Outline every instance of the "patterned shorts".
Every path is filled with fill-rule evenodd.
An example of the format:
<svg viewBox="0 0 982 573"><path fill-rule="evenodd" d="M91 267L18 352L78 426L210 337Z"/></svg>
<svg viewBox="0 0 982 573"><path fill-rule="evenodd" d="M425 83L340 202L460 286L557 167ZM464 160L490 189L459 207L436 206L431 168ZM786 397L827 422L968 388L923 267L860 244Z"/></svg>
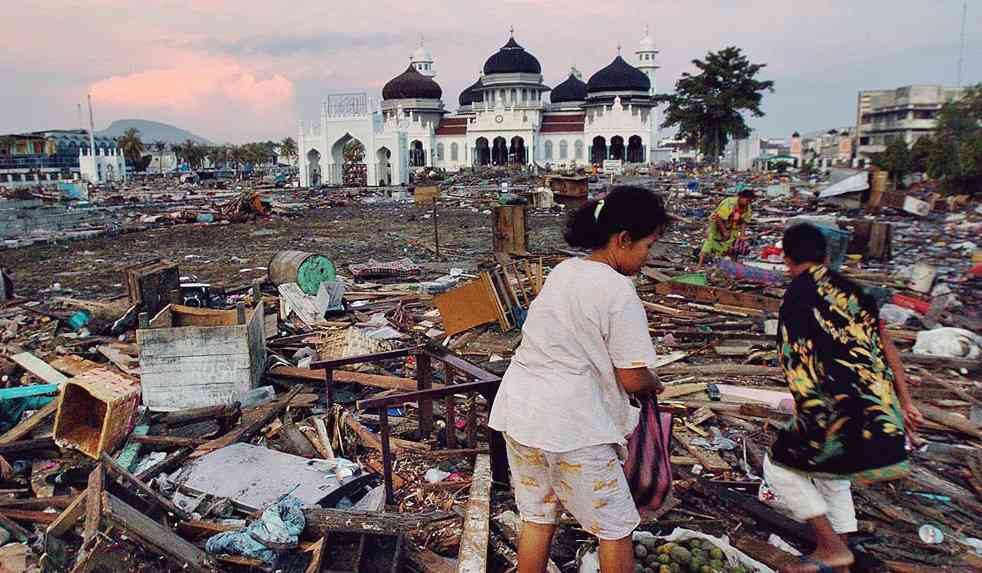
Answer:
<svg viewBox="0 0 982 573"><path fill-rule="evenodd" d="M640 523L640 516L632 498L617 451L613 444L596 445L560 453L549 452L523 445L505 435L513 489L520 514L524 521L542 524L555 524L565 508L585 529L602 540L617 540L629 536Z"/></svg>

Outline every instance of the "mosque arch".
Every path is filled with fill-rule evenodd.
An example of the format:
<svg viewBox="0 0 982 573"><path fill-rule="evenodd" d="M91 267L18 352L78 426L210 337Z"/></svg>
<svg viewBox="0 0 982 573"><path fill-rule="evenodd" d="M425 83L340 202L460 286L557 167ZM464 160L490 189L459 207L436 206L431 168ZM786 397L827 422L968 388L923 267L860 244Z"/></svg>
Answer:
<svg viewBox="0 0 982 573"><path fill-rule="evenodd" d="M485 166L491 164L491 151L488 139L484 137L481 137L476 140L475 144L474 159L476 164L480 166Z"/></svg>
<svg viewBox="0 0 982 573"><path fill-rule="evenodd" d="M444 156L445 148L443 143L438 143L436 147L436 159L440 161L444 160Z"/></svg>
<svg viewBox="0 0 982 573"><path fill-rule="evenodd" d="M559 160L568 160L568 142L564 139L559 141Z"/></svg>
<svg viewBox="0 0 982 573"><path fill-rule="evenodd" d="M607 146L605 138L601 136L597 136L593 140L591 148L591 162L594 164L602 164L603 161L607 159Z"/></svg>
<svg viewBox="0 0 982 573"><path fill-rule="evenodd" d="M544 144L544 159L548 161L553 159L553 145L552 141L547 140Z"/></svg>
<svg viewBox="0 0 982 573"><path fill-rule="evenodd" d="M452 142L450 146L450 161L458 161L458 145L456 142Z"/></svg>
<svg viewBox="0 0 982 573"><path fill-rule="evenodd" d="M491 155L492 164L498 166L507 164L508 160L508 145L505 138L499 136L494 139L492 144Z"/></svg>
<svg viewBox="0 0 982 573"><path fill-rule="evenodd" d="M378 185L391 185L392 179L390 158L391 160L391 152L388 148L383 146L376 151L377 171Z"/></svg>
<svg viewBox="0 0 982 573"><path fill-rule="evenodd" d="M609 157L613 160L625 160L625 146L623 137L619 136L613 136L610 141Z"/></svg>
<svg viewBox="0 0 982 573"><path fill-rule="evenodd" d="M320 185L321 181L321 165L320 167L321 155L317 149L311 149L306 153L308 181L310 187L315 187Z"/></svg>
<svg viewBox="0 0 982 573"><path fill-rule="evenodd" d="M574 160L582 160L584 157L584 145L582 140L577 139L574 143Z"/></svg>
<svg viewBox="0 0 982 573"><path fill-rule="evenodd" d="M515 136L511 139L511 143L509 149L509 158L511 163L516 164L523 164L527 163L527 153L524 140L521 136Z"/></svg>
<svg viewBox="0 0 982 573"><path fill-rule="evenodd" d="M645 160L645 153L642 138L638 135L633 135L628 139L627 156L627 162L632 163L643 163Z"/></svg>
<svg viewBox="0 0 982 573"><path fill-rule="evenodd" d="M423 167L426 163L426 153L423 144L420 140L414 140L410 143L409 158L409 163L410 167Z"/></svg>

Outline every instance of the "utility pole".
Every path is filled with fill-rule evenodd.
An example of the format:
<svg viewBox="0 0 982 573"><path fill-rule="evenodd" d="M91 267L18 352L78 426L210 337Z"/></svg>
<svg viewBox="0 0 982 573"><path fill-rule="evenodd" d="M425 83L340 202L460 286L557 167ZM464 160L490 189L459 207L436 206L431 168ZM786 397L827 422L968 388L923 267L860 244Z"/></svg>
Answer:
<svg viewBox="0 0 982 573"><path fill-rule="evenodd" d="M961 88L962 84L962 72L964 55L965 37L965 27L967 15L967 1L963 3L963 10L961 27L960 46L957 73L957 86L955 87Z"/></svg>
<svg viewBox="0 0 982 573"><path fill-rule="evenodd" d="M87 95L88 106L90 125L89 124L90 155L92 162L92 175L95 179L94 183L98 184L101 183L101 178L98 166L98 159L96 153L94 134L94 123L92 107L92 101L91 94Z"/></svg>

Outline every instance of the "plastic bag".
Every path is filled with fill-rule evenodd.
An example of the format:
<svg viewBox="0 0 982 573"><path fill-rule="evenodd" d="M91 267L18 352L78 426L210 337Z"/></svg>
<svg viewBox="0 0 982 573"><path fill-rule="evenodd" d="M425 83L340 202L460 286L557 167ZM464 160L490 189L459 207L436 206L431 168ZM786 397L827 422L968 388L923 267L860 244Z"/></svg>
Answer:
<svg viewBox="0 0 982 573"><path fill-rule="evenodd" d="M653 509L659 508L670 492L672 485L672 473L670 461L670 445L672 425L672 414L668 412L659 412L656 397L650 395L642 398L640 420L638 425L628 440L628 454L624 467L627 480L637 507L649 507Z"/></svg>
<svg viewBox="0 0 982 573"><path fill-rule="evenodd" d="M919 332L913 350L914 354L924 354L949 357L974 359L982 355L982 337L964 329L949 327L942 327L926 331Z"/></svg>
<svg viewBox="0 0 982 573"><path fill-rule="evenodd" d="M245 528L217 534L208 539L205 548L208 553L238 555L261 560L270 564L275 564L280 552L296 548L306 523L302 503L298 498L287 495L264 511L260 519Z"/></svg>

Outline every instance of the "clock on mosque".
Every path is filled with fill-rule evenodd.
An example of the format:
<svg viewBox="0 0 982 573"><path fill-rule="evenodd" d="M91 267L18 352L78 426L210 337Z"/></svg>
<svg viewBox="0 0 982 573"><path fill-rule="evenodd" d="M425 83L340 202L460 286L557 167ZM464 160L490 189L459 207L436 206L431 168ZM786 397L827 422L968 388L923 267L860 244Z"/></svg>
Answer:
<svg viewBox="0 0 982 573"><path fill-rule="evenodd" d="M496 123L502 123L504 119L502 115L496 115L495 120Z"/></svg>

